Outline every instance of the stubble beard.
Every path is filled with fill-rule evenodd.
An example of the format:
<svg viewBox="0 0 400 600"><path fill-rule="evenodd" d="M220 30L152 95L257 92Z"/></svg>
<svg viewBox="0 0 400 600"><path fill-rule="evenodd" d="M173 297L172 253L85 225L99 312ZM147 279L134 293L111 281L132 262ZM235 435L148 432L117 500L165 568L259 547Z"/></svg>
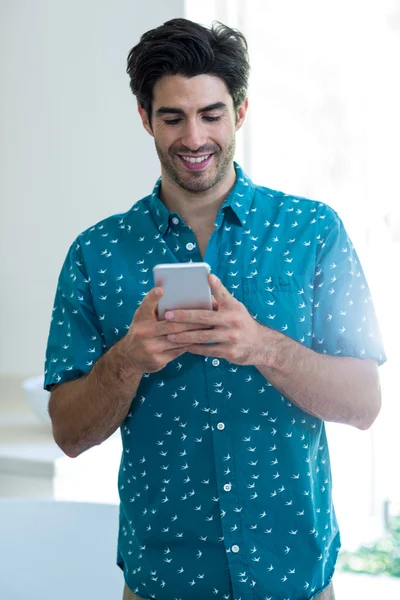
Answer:
<svg viewBox="0 0 400 600"><path fill-rule="evenodd" d="M212 188L220 182L226 175L233 161L236 147L235 137L234 135L226 149L214 152L213 161L216 165L213 169L213 174L207 174L201 171L188 172L184 175L182 171L185 167L182 163L181 171L176 165L176 161L181 160L177 155L175 151L164 152L155 141L155 144L157 153L162 167L165 173L170 177L173 182L186 191L193 193L199 193L204 192Z"/></svg>

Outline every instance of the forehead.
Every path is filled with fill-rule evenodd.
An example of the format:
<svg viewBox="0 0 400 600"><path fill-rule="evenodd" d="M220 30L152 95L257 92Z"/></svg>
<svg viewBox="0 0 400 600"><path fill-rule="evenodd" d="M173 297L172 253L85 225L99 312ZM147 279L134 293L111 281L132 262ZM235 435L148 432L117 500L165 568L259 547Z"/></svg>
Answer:
<svg viewBox="0 0 400 600"><path fill-rule="evenodd" d="M196 111L202 107L209 106L218 102L226 103L229 107L233 107L233 101L225 83L221 78L211 75L200 75L189 78L181 75L168 76L161 78L155 85L153 91L153 111L161 106L178 108L188 113L192 111Z"/></svg>

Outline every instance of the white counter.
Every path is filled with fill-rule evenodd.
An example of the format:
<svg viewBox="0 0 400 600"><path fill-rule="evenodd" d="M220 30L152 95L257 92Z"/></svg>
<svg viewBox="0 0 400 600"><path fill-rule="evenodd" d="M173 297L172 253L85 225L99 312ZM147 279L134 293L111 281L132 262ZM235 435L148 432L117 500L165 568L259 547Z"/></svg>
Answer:
<svg viewBox="0 0 400 600"><path fill-rule="evenodd" d="M50 426L41 423L35 414L25 401L22 386L22 379L15 377L0 377L0 497L23 497L95 502L118 503L117 479L121 453L121 443L119 430L100 446L91 449L74 459L67 457L58 447L54 441Z"/></svg>

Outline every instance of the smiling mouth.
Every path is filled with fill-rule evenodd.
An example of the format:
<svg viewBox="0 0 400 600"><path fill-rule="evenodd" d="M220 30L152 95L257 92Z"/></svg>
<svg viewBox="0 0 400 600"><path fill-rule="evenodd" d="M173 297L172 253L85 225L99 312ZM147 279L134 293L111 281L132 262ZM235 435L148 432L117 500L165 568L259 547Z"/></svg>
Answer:
<svg viewBox="0 0 400 600"><path fill-rule="evenodd" d="M214 153L210 153L199 157L195 157L188 155L178 155L182 162L188 170L199 170L203 169L210 164Z"/></svg>
<svg viewBox="0 0 400 600"><path fill-rule="evenodd" d="M208 159L211 155L212 154L208 154L200 157L196 157L180 155L180 157L184 160L188 162L195 163L199 163L203 162Z"/></svg>

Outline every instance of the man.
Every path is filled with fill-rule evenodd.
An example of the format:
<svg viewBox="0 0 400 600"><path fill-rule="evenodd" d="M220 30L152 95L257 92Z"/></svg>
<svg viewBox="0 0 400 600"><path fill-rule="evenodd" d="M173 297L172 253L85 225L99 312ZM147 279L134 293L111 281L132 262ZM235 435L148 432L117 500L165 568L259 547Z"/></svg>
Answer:
<svg viewBox="0 0 400 600"><path fill-rule="evenodd" d="M240 33L222 25L209 29L178 18L144 34L128 58L128 71L144 127L154 139L162 174L151 195L136 203L127 213L112 216L79 235L71 247L60 275L48 345L45 386L52 390L49 407L56 442L72 458L109 437L120 426L124 448L119 475L120 513L118 561L126 580L125 598L201 600L210 599L243 600L333 598L332 579L340 541L331 495L331 475L324 421L335 421L368 430L378 414L381 401L377 366L386 360L369 291L354 249L337 214L326 205L254 185L234 161L236 131L243 125L247 109L246 89L249 70L246 41ZM211 267L210 284L214 299L214 310L174 310L162 321L157 318L157 304L163 290L153 287L152 268L155 264L205 260Z"/></svg>

